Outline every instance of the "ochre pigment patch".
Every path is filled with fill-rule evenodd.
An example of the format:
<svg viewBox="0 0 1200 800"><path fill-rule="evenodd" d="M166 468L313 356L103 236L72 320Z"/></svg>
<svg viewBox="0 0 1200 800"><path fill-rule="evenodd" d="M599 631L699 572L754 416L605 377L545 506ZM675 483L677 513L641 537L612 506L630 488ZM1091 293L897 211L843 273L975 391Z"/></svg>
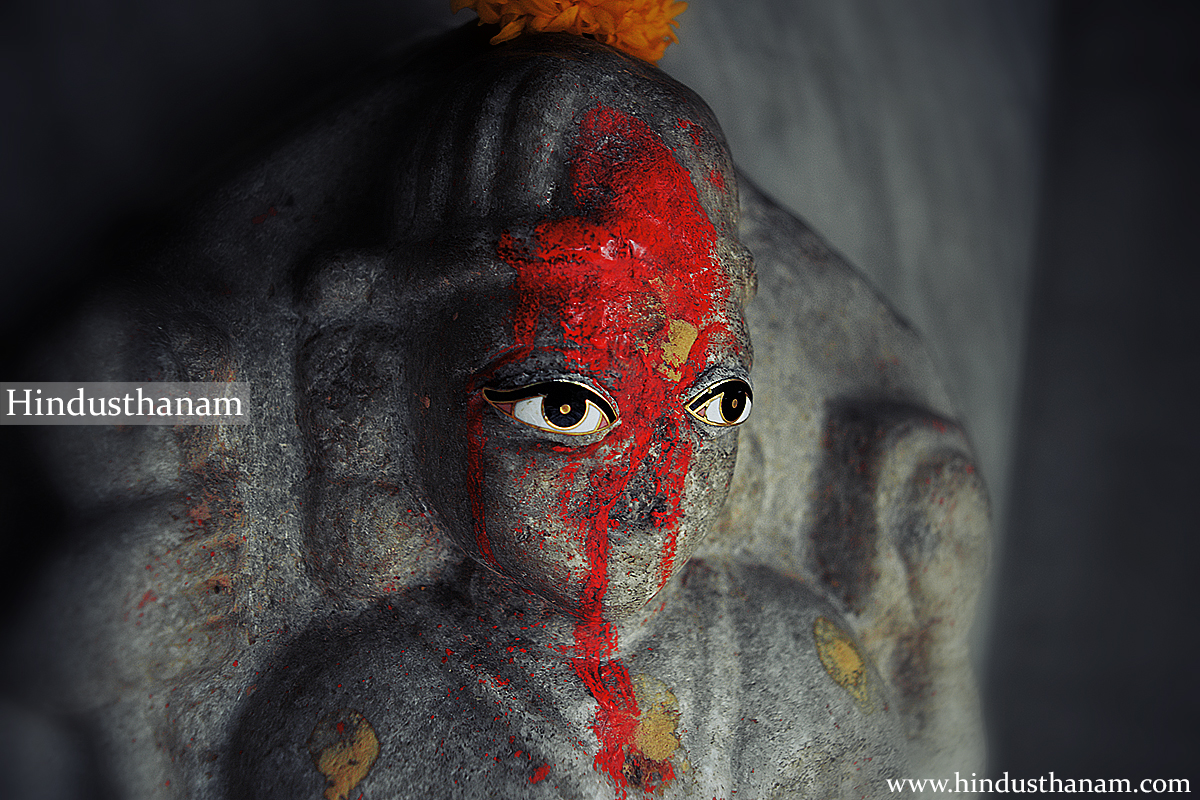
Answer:
<svg viewBox="0 0 1200 800"><path fill-rule="evenodd" d="M648 758L655 761L663 761L671 757L681 743L676 731L680 715L677 698L665 685L653 677L643 674L636 677L635 693L639 706L642 710L634 735L634 746Z"/></svg>
<svg viewBox="0 0 1200 800"><path fill-rule="evenodd" d="M675 764L671 761L681 743L678 733L680 714L677 698L662 682L642 673L635 680L635 695L641 711L632 738L632 744L623 767L623 773L631 785L645 792L652 792L675 780ZM681 771L687 767L681 764Z"/></svg>
<svg viewBox="0 0 1200 800"><path fill-rule="evenodd" d="M634 739L635 747L648 758L655 761L663 761L669 758L678 747L680 742L675 732L676 719L659 708L651 708L643 712L635 730Z"/></svg>
<svg viewBox="0 0 1200 800"><path fill-rule="evenodd" d="M698 337L698 331L695 326L683 320L676 319L671 321L665 342L662 347L662 358L663 362L658 370L670 380L679 381L683 375L681 368L687 361L692 347Z"/></svg>
<svg viewBox="0 0 1200 800"><path fill-rule="evenodd" d="M380 747L375 731L367 719L358 711L343 708L326 714L316 725L307 744L308 750L318 771L326 778L327 784L324 794L325 800L348 800L350 793L366 776L379 755Z"/></svg>
<svg viewBox="0 0 1200 800"><path fill-rule="evenodd" d="M849 693L863 712L869 714L874 711L874 703L868 690L868 675L865 661L850 635L825 618L818 616L814 622L813 629L814 640L821 663L832 679Z"/></svg>

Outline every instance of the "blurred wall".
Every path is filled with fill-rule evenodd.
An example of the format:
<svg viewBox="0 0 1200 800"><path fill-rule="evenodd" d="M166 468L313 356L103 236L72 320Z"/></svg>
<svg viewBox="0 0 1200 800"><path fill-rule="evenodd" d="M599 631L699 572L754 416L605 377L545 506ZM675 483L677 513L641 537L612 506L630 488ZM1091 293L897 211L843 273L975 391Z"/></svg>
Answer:
<svg viewBox="0 0 1200 800"><path fill-rule="evenodd" d="M1046 87L1050 8L1040 3L941 0L818 2L699 0L682 16L679 45L669 48L661 66L700 93L718 113L738 163L764 190L805 220L860 269L893 306L925 335L978 451L1000 525L1004 515L1033 250Z"/></svg>
<svg viewBox="0 0 1200 800"><path fill-rule="evenodd" d="M1185 3L1152 3L1133 10L1125 3L1069 0L1058 7L1044 177L1016 447L1013 453L1009 520L1000 544L985 697L992 730L992 768L1017 775L1133 779L1187 778L1199 786L1200 704L1195 566L1200 553L1194 512L1200 432L1196 422L1196 269L1200 262L1196 187L1200 181L1200 66L1193 6Z"/></svg>

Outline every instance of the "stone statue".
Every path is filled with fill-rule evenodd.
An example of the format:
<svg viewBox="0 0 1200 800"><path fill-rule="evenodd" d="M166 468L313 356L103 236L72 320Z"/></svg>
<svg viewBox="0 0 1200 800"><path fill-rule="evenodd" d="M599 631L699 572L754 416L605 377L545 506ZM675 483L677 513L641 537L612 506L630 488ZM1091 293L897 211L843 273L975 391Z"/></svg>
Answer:
<svg viewBox="0 0 1200 800"><path fill-rule="evenodd" d="M53 610L29 617L27 636L50 667L26 682L88 723L103 769L121 795L218 798L491 797L887 797L886 779L978 769L983 745L965 644L986 548L987 502L966 443L915 335L799 221L741 182L711 112L697 96L649 65L596 42L562 35L527 36L494 48L474 28L450 33L271 152L196 207L136 277L113 284L43 356L44 380L247 380L255 387L256 419L246 428L47 429L43 453L74 505L80 533L46 579Z"/></svg>

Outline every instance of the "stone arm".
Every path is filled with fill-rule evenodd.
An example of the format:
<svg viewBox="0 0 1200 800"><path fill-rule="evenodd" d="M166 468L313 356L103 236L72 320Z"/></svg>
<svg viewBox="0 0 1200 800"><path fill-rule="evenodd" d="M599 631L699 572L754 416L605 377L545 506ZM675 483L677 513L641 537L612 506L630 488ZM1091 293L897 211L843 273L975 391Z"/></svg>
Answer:
<svg viewBox="0 0 1200 800"><path fill-rule="evenodd" d="M755 348L755 411L741 434L738 467L720 529L711 547L780 566L821 585L849 611L859 636L900 706L915 766L934 775L982 767L984 752L979 706L968 652L974 607L988 556L989 502L968 441L916 332L894 313L867 283L814 233L742 178L741 238L755 256L759 290L747 313Z"/></svg>

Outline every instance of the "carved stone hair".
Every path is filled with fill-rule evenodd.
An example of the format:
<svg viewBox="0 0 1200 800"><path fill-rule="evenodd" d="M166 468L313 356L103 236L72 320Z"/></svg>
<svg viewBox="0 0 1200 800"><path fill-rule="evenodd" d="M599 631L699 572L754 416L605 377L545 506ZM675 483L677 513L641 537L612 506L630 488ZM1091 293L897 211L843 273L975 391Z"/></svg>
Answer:
<svg viewBox="0 0 1200 800"><path fill-rule="evenodd" d="M495 46L471 42L460 50L461 62L434 78L419 102L401 146L392 207L393 241L413 243L496 232L504 228L582 213L572 192L570 165L583 117L597 107L611 108L641 122L657 135L691 177L701 204L720 236L719 255L741 285L752 283L750 260L736 240L738 201L734 169L725 139L711 109L693 92L649 64L592 41L569 35L538 35Z"/></svg>

